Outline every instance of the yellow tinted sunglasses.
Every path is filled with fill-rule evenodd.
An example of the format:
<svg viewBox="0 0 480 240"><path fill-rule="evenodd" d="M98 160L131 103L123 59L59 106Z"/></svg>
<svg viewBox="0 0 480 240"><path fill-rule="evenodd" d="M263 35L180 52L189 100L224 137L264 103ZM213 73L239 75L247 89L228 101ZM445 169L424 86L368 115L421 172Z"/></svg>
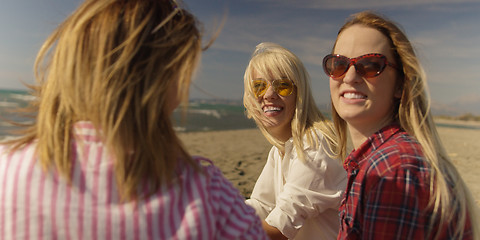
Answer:
<svg viewBox="0 0 480 240"><path fill-rule="evenodd" d="M293 91L294 87L294 84L290 79L286 78L282 78L280 79L276 79L271 82L264 79L254 79L252 82L252 90L254 94L257 98L263 96L270 85L271 86L272 86L274 91L278 94L285 97L290 95Z"/></svg>

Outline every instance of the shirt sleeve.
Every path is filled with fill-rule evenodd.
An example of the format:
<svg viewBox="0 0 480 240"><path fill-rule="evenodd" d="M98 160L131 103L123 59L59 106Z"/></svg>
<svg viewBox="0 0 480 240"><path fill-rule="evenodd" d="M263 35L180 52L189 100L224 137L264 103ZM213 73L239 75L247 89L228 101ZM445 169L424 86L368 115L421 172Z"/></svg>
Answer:
<svg viewBox="0 0 480 240"><path fill-rule="evenodd" d="M275 149L273 146L268 155L267 161L260 175L256 182L250 198L246 200L246 203L255 209L256 213L260 216L261 219L265 219L275 206L275 192L273 184L274 174L274 161Z"/></svg>
<svg viewBox="0 0 480 240"><path fill-rule="evenodd" d="M288 238L294 238L297 233L307 219L316 217L327 209L331 208L337 210L339 206L342 195L346 185L346 172L337 160L331 159L325 152L321 146L315 149L311 148L305 149L306 159L306 163L297 158L296 150L292 150L291 161L283 190L277 197L275 207L265 220L269 224L277 228Z"/></svg>
<svg viewBox="0 0 480 240"><path fill-rule="evenodd" d="M216 210L215 223L216 231L214 239L268 239L263 229L259 217L255 214L255 210L244 203L244 198L236 188L226 179L218 168L212 165L207 168L211 179L210 188L212 196L212 205Z"/></svg>
<svg viewBox="0 0 480 240"><path fill-rule="evenodd" d="M391 166L396 170L388 174L379 176L375 174L368 177L368 183L366 183L366 196L364 197L362 223L360 227L362 230L362 239L424 239L428 225L428 221L431 211L428 211L429 185L425 183L426 176L422 176L421 170L416 169L417 167L400 165L396 167ZM373 183L371 187L368 184Z"/></svg>

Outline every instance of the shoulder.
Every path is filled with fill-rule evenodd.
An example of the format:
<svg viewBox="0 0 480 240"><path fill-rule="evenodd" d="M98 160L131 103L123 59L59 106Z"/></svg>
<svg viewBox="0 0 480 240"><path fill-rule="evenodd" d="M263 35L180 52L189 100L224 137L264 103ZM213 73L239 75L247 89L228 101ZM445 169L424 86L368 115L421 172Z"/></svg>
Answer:
<svg viewBox="0 0 480 240"><path fill-rule="evenodd" d="M420 144L415 138L404 132L399 132L393 136L380 146L372 152L371 160L376 161L386 161L399 159L403 161L398 162L399 164L418 163L425 163L424 155Z"/></svg>
<svg viewBox="0 0 480 240"><path fill-rule="evenodd" d="M5 161L5 159L9 158L12 154L11 149L10 151L9 146L5 145L1 144L3 145L0 145L0 161Z"/></svg>
<svg viewBox="0 0 480 240"><path fill-rule="evenodd" d="M184 173L188 176L183 175L183 189L191 192L183 196L190 201L187 209L196 209L204 214L198 215L196 224L203 227L210 223L210 230L215 229L211 238L226 239L228 236L234 239L238 239L242 238L249 239L256 239L252 236L261 236L262 232L260 219L256 215L255 210L244 203L245 199L240 193L223 175L220 169L209 159L198 156L192 156L193 160L199 165L201 171L194 171L192 167L184 169Z"/></svg>
<svg viewBox="0 0 480 240"><path fill-rule="evenodd" d="M269 155L274 155L279 153L280 151L276 146L272 146L270 150L269 151ZM287 143L292 141L290 139L286 144L289 144Z"/></svg>
<svg viewBox="0 0 480 240"><path fill-rule="evenodd" d="M200 156L192 156L192 157L194 161L200 168L202 173L204 173L204 175L210 178L212 177L223 176L219 168L216 166L214 164L210 159Z"/></svg>
<svg viewBox="0 0 480 240"><path fill-rule="evenodd" d="M423 158L423 153L421 149L421 145L419 143L414 137L410 135L405 132L400 132L392 136L392 138L385 142L383 147L384 151L386 151L395 152L403 155L405 154L409 155L422 156Z"/></svg>
<svg viewBox="0 0 480 240"><path fill-rule="evenodd" d="M282 156L282 155L280 151L276 146L272 146L272 147L269 151L267 159L267 164L274 164L272 163L276 160L280 160L281 162ZM291 140L290 140L286 142L285 146L286 152L288 148L292 149L293 147L293 143L292 145Z"/></svg>
<svg viewBox="0 0 480 240"><path fill-rule="evenodd" d="M309 143L309 138L310 138L315 142L317 143L324 142L324 136L323 132L319 129L315 128L310 128L312 129L307 130L306 134L303 137L304 144L305 143ZM308 147L312 147L310 146L312 145L308 144Z"/></svg>
<svg viewBox="0 0 480 240"><path fill-rule="evenodd" d="M424 155L420 144L415 138L404 132L399 132L393 136L375 150L368 156L367 171L370 174L376 174L383 177L396 176L400 173L410 172L416 173L420 175L420 177L425 177L429 170L427 162Z"/></svg>
<svg viewBox="0 0 480 240"><path fill-rule="evenodd" d="M9 152L7 151L9 150L7 145L1 144L0 145L0 157L4 157L2 156L6 154L5 153Z"/></svg>
<svg viewBox="0 0 480 240"><path fill-rule="evenodd" d="M198 156L194 156L193 158L200 168L200 172L196 173L197 181L203 182L205 186L203 186L213 192L235 192L236 190L232 184L227 180L220 169L216 166L214 164L210 159Z"/></svg>
<svg viewBox="0 0 480 240"><path fill-rule="evenodd" d="M315 129L308 132L303 138L303 151L306 157L306 160L311 161L315 161L334 160L340 162L340 160L331 158L332 154L326 139L323 133L319 129Z"/></svg>
<svg viewBox="0 0 480 240"><path fill-rule="evenodd" d="M22 158L26 157L24 156L26 152L33 152L34 149L35 151L36 146L36 142L32 142L34 143L29 143L23 146L22 146L15 150L13 150L11 145L5 144L0 144L0 159L9 158L15 157L14 158L20 157Z"/></svg>

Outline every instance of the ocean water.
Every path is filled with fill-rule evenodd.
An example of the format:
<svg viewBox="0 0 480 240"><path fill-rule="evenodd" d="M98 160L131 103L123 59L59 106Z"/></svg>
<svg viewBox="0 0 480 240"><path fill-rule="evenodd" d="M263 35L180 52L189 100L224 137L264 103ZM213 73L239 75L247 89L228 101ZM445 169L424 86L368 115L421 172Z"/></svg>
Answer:
<svg viewBox="0 0 480 240"><path fill-rule="evenodd" d="M245 110L241 102L221 101L212 101L198 100L190 102L184 118L181 108L177 108L174 112L173 117L173 121L175 125L175 129L180 132L204 131L227 130L255 128L256 126L253 120L247 118L244 112Z"/></svg>
<svg viewBox="0 0 480 240"><path fill-rule="evenodd" d="M436 123L436 126L439 127L455 128L458 129L469 129L480 130L480 126L472 125L467 125L452 123Z"/></svg>
<svg viewBox="0 0 480 240"><path fill-rule="evenodd" d="M208 131L241 129L256 128L254 121L246 118L241 101L221 100L191 100L184 119L181 108L174 111L172 118L175 128L179 132L187 132ZM8 131L15 128L6 120L11 120L19 122L32 121L32 119L25 118L12 113L16 109L27 106L29 100L33 98L27 91L17 90L10 90L0 89L0 138L9 135ZM458 124L439 124L439 126L445 127L475 129L480 130L479 126L469 126ZM330 115L325 113L327 117Z"/></svg>
<svg viewBox="0 0 480 240"><path fill-rule="evenodd" d="M0 89L0 137L5 137L3 136L9 135L8 131L15 129L8 121L23 122L32 121L32 119L26 118L14 113L14 111L27 106L29 101L34 98L26 91L18 90L10 90Z"/></svg>
<svg viewBox="0 0 480 240"><path fill-rule="evenodd" d="M235 101L191 100L184 119L181 107L174 111L172 118L176 130L180 132L205 131L226 130L256 128L254 121L246 118L243 105L240 101ZM26 91L18 90L10 90L0 89L0 138L9 135L9 131L15 128L7 121L12 120L18 122L32 121L32 119L22 117L12 112L28 105L28 102L34 98Z"/></svg>

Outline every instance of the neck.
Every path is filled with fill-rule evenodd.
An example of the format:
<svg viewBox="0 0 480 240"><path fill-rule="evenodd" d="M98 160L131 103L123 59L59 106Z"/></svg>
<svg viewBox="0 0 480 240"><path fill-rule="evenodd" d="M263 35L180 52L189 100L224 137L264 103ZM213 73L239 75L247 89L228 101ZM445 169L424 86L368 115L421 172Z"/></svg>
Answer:
<svg viewBox="0 0 480 240"><path fill-rule="evenodd" d="M287 141L292 137L292 133L291 128L289 125L288 127L280 128L272 128L268 129L268 132L274 137L283 142L283 143Z"/></svg>
<svg viewBox="0 0 480 240"><path fill-rule="evenodd" d="M384 119L386 120L373 124L364 125L360 124L356 124L348 123L348 127L349 131L352 141L352 143L355 149L359 148L366 140L376 132L388 125L391 124L392 120L390 119Z"/></svg>

